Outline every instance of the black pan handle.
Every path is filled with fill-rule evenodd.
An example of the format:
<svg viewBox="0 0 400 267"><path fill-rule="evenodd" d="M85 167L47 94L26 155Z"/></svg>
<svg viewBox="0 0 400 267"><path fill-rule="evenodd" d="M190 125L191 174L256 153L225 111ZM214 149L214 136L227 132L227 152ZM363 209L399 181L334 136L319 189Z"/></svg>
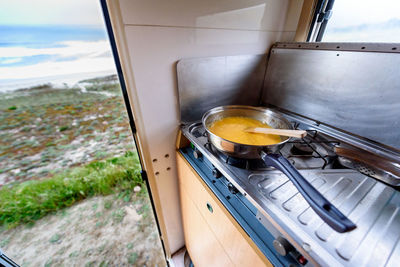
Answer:
<svg viewBox="0 0 400 267"><path fill-rule="evenodd" d="M261 157L265 163L278 169L286 175L296 187L303 196L310 206L322 219L325 222L336 231L341 233L348 232L356 228L356 225L343 214L333 205L303 177L295 167L284 157L278 154L268 154L264 152L261 152Z"/></svg>

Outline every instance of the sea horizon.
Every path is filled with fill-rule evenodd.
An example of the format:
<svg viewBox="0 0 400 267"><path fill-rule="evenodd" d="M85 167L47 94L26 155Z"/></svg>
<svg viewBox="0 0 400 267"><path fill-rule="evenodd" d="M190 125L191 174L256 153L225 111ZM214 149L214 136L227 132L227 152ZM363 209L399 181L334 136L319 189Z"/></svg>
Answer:
<svg viewBox="0 0 400 267"><path fill-rule="evenodd" d="M106 31L102 25L97 26L93 25L0 25L0 92L12 91L17 89L26 88L42 84L51 83L58 86L66 84L71 87L80 80L114 74L116 73L114 62Z"/></svg>

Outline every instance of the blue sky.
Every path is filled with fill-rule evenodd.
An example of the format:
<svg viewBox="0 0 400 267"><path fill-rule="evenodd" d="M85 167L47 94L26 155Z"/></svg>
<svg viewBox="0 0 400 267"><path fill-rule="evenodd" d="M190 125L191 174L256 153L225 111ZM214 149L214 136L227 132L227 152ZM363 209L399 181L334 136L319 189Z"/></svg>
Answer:
<svg viewBox="0 0 400 267"><path fill-rule="evenodd" d="M21 25L41 25L45 24L58 25L103 25L103 19L101 13L99 0L0 0L0 25L18 24Z"/></svg>

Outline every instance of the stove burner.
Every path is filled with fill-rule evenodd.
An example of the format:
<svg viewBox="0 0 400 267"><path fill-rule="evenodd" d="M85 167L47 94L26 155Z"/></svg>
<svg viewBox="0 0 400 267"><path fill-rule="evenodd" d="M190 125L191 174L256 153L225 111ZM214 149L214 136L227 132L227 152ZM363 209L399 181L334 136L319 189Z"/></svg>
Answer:
<svg viewBox="0 0 400 267"><path fill-rule="evenodd" d="M206 147L211 147L212 152L214 152L221 160L229 165L239 168L243 169L252 170L256 170L265 169L272 168L267 166L266 166L263 160L259 159L243 159L235 157L229 156L217 150L214 146L210 145L206 145Z"/></svg>
<svg viewBox="0 0 400 267"><path fill-rule="evenodd" d="M309 143L311 144L303 143L296 143L292 145L291 152L295 155L312 155L316 148L315 144Z"/></svg>

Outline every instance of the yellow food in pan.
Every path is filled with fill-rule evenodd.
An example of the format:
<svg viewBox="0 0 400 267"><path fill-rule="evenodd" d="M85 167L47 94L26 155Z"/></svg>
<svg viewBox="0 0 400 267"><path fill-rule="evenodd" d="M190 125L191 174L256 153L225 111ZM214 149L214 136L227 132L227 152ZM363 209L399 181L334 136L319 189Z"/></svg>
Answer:
<svg viewBox="0 0 400 267"><path fill-rule="evenodd" d="M251 133L244 131L250 127L258 127L271 128L270 126L255 119L244 117L226 117L221 119L214 122L209 128L212 133L224 139L237 143L251 145L272 145L281 142L280 136L276 135L257 133Z"/></svg>

